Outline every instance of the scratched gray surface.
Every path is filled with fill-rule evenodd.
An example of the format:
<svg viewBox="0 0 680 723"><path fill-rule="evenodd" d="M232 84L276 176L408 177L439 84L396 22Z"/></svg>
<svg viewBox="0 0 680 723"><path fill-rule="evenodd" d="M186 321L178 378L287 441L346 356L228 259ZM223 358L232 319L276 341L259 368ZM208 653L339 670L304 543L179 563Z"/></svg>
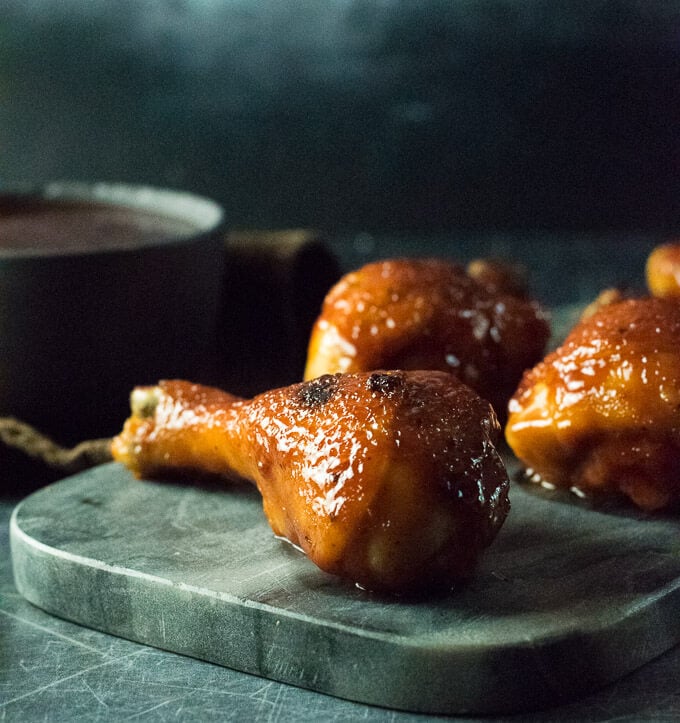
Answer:
<svg viewBox="0 0 680 723"><path fill-rule="evenodd" d="M32 606L16 592L11 575L9 555L0 556L0 720L16 721L129 720L162 721L172 720L277 721L412 721L423 720L423 716L372 708L236 672L229 669L158 650L117 638L56 618ZM491 718L484 720L544 723L551 721L675 721L680 715L680 648L676 648L611 686L569 705L519 717ZM8 523L13 501L0 503L0 550L8 550Z"/></svg>

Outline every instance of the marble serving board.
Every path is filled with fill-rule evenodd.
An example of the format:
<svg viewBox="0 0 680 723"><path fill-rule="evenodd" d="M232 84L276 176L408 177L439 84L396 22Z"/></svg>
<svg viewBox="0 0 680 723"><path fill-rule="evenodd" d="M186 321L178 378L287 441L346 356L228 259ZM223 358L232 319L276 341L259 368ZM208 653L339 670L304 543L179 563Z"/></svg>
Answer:
<svg viewBox="0 0 680 723"><path fill-rule="evenodd" d="M11 549L17 588L29 601L53 614L119 636L286 683L361 702L399 709L439 714L513 712L553 705L580 696L637 668L680 641L680 521L676 518L648 518L621 510L597 511L570 499L552 499L514 482L511 494L512 512L472 581L450 594L426 600L390 598L371 595L321 572L296 549L273 536L263 516L259 495L248 486L214 487L135 481L123 467L111 462L35 492L16 508L11 523Z"/></svg>

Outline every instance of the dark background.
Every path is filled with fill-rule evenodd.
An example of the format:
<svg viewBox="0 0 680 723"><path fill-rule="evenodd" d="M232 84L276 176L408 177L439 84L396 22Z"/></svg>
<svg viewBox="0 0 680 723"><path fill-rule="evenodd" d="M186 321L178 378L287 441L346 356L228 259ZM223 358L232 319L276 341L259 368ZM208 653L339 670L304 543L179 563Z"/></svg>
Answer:
<svg viewBox="0 0 680 723"><path fill-rule="evenodd" d="M182 188L208 195L223 203L232 227L312 227L337 230L440 232L452 229L677 230L679 217L680 3L649 0L245 0L2 0L0 7L0 183L62 179L107 179Z"/></svg>

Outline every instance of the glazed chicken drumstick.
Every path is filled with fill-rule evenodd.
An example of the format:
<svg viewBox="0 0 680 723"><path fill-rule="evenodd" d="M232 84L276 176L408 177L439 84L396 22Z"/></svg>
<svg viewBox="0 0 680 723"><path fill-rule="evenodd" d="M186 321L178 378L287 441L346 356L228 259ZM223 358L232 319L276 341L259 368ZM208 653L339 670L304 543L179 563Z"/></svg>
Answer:
<svg viewBox="0 0 680 723"><path fill-rule="evenodd" d="M531 470L530 475L534 480L591 495L624 495L644 510L670 509L680 504L680 302L659 298L642 298L616 301L596 309L577 324L562 345L526 374L510 403L506 439L518 458Z"/></svg>
<svg viewBox="0 0 680 723"><path fill-rule="evenodd" d="M267 392L247 401L214 388L178 381L163 381L157 386L136 388L132 394L132 414L112 445L113 457L144 478L195 472L242 478L255 482L261 494L265 513L275 534L298 546L319 567L368 589L411 593L423 588L453 586L456 580L469 575L484 548L491 542L508 513L508 477L493 443L501 430L491 406L466 386L447 373L414 371L332 375Z"/></svg>
<svg viewBox="0 0 680 723"><path fill-rule="evenodd" d="M499 415L504 415L506 406L523 373L543 356L550 332L547 315L537 303L528 299L515 270L495 263L478 261L465 268L453 262L434 258L398 258L374 262L346 275L328 292L311 334L304 377L310 379L328 373L369 371L373 369L430 369L451 372L491 402Z"/></svg>

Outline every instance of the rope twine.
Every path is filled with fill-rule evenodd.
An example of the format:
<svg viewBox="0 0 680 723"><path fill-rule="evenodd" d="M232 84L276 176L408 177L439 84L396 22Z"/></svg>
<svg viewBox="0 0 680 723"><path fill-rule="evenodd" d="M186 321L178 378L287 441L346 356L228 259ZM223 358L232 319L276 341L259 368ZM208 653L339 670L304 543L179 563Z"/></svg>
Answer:
<svg viewBox="0 0 680 723"><path fill-rule="evenodd" d="M39 461L52 468L60 470L66 473L74 473L105 462L111 461L110 439L98 439L84 441L70 448L60 446L56 442L27 423L12 417L0 417L0 442L7 447L17 450L29 457Z"/></svg>

